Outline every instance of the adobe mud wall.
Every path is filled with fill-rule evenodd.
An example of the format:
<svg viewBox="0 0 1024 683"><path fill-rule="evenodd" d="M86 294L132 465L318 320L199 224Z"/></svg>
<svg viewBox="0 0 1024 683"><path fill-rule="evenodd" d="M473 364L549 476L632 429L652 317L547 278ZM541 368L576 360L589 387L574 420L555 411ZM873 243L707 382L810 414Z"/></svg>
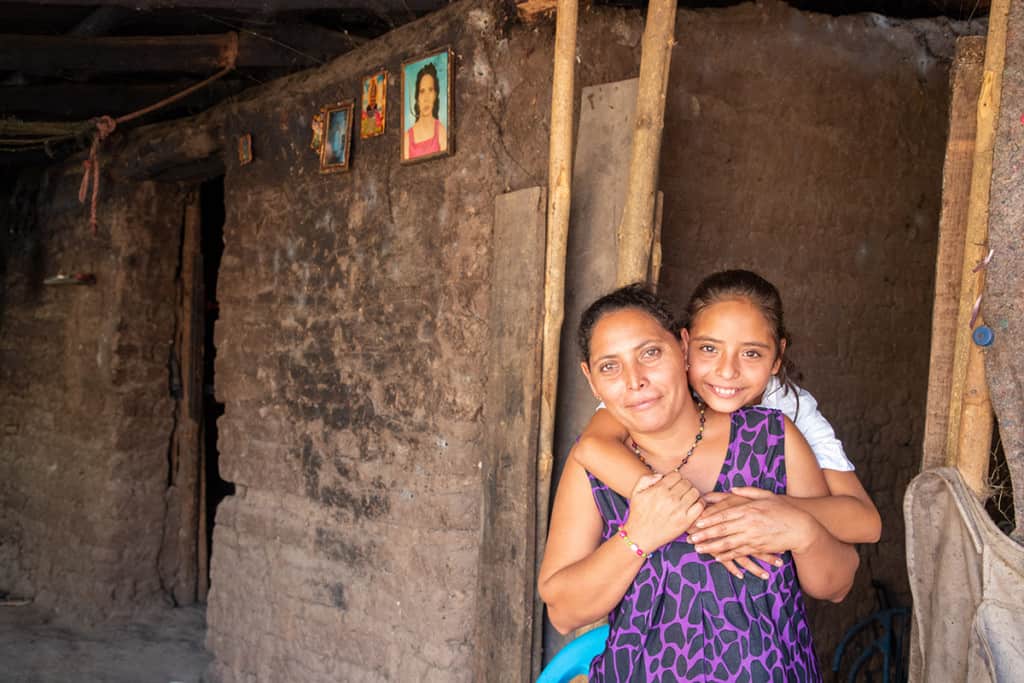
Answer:
<svg viewBox="0 0 1024 683"><path fill-rule="evenodd" d="M168 390L168 363L174 327L175 273L182 215L182 191L154 183L131 183L130 190L108 181L98 211L101 227L95 237L89 230L87 209L78 204L79 167L55 167L42 176L36 192L18 192L23 211L35 217L13 229L14 212L7 212L3 309L0 313L0 371L0 589L71 618L90 621L164 603L165 595L156 567L160 554L169 471L168 444L173 427L172 402ZM43 278L80 272L94 274L94 286L43 286Z"/></svg>

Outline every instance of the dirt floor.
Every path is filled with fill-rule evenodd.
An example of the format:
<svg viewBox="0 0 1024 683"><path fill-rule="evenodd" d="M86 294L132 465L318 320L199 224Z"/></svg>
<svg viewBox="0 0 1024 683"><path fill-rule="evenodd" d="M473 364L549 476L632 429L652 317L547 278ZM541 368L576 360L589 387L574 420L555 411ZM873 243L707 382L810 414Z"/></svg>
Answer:
<svg viewBox="0 0 1024 683"><path fill-rule="evenodd" d="M74 628L60 624L31 605L20 606L2 605L0 609L0 683L199 683L211 657L205 649L205 610L200 607L169 609L153 613L129 623L115 623L86 628Z"/></svg>

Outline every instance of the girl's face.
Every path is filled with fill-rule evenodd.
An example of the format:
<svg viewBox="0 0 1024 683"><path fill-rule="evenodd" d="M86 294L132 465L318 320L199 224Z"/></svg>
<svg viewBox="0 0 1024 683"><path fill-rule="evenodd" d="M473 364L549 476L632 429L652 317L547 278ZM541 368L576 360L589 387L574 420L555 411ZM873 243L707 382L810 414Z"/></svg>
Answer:
<svg viewBox="0 0 1024 683"><path fill-rule="evenodd" d="M656 433L672 425L689 400L688 389L685 379L685 362L681 341L645 312L631 308L607 313L595 324L591 338L589 362L580 364L593 392L628 430L635 434Z"/></svg>
<svg viewBox="0 0 1024 683"><path fill-rule="evenodd" d="M730 413L742 407L759 403L770 377L779 370L782 358L768 322L758 308L745 298L715 303L702 310L691 322L688 333L684 332L688 354L688 376L690 384L700 397L715 411Z"/></svg>
<svg viewBox="0 0 1024 683"><path fill-rule="evenodd" d="M420 81L420 86L417 95L417 100L420 116L432 116L434 103L437 97L437 89L434 77L428 74L423 77Z"/></svg>

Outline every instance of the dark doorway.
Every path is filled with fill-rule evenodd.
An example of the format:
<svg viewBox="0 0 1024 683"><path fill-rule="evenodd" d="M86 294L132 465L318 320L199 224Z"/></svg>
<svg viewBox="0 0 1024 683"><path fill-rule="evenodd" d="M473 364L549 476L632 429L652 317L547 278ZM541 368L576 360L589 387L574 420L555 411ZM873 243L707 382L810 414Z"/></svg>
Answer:
<svg viewBox="0 0 1024 683"><path fill-rule="evenodd" d="M199 558L198 597L200 602L205 602L209 586L209 559L212 555L212 543L216 509L222 500L235 492L235 484L223 480L219 474L219 462L217 421L224 412L224 405L216 400L215 385L215 369L216 349L214 335L215 325L219 317L219 305L217 297L218 274L224 247L223 232L225 219L224 178L220 176L204 182L200 187L201 237L200 251L203 266L204 300L202 407L202 464L200 494Z"/></svg>

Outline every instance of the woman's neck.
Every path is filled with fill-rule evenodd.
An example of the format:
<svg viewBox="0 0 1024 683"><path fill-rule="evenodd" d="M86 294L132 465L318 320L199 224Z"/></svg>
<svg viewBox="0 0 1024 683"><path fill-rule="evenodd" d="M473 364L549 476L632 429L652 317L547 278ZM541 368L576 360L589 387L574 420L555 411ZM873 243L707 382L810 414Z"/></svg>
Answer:
<svg viewBox="0 0 1024 683"><path fill-rule="evenodd" d="M679 417L671 426L659 432L639 434L631 433L630 437L650 467L657 471L665 472L674 469L686 456L691 447L698 445L717 433L728 420L722 420L722 414L715 412L704 404L688 398L687 403ZM701 413L703 407L703 417Z"/></svg>

